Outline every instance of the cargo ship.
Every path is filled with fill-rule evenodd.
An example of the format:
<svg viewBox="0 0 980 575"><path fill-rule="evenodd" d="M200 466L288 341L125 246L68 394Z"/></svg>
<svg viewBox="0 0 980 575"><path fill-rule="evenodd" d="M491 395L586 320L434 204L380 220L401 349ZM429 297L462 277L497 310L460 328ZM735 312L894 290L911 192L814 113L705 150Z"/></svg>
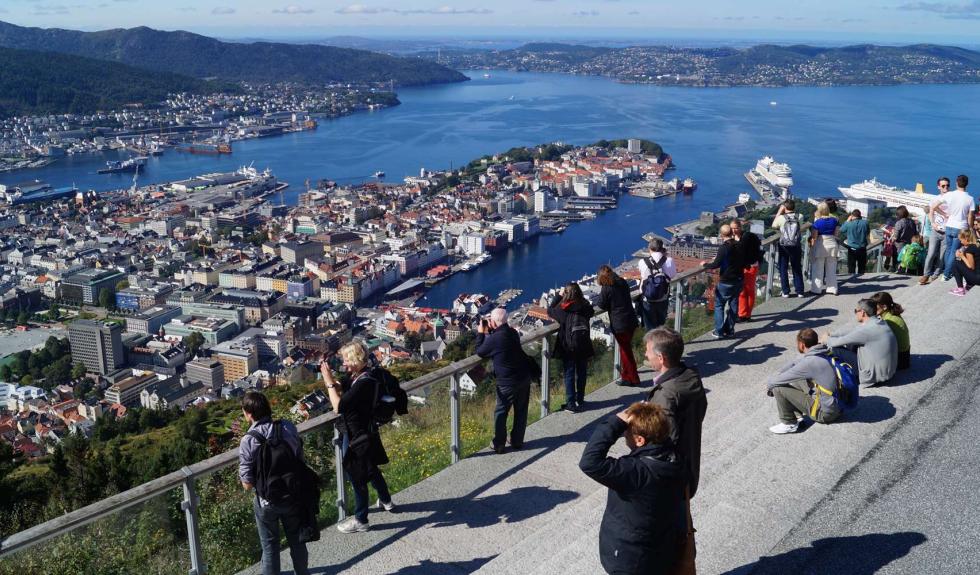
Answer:
<svg viewBox="0 0 980 575"><path fill-rule="evenodd" d="M190 144L177 147L178 151L196 154L216 155L219 154L232 154L232 146L230 142L214 143L204 143L196 142Z"/></svg>
<svg viewBox="0 0 980 575"><path fill-rule="evenodd" d="M108 174L134 172L145 166L148 158L144 156L130 158L122 161L110 161L106 163L106 167L98 170L98 174Z"/></svg>

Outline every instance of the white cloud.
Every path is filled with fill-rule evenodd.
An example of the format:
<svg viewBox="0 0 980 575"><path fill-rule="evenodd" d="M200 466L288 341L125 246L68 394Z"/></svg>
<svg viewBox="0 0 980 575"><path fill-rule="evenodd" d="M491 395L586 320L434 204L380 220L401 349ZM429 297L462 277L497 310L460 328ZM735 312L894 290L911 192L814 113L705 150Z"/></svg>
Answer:
<svg viewBox="0 0 980 575"><path fill-rule="evenodd" d="M914 2L901 5L897 7L898 10L928 12L940 15L944 18L949 19L980 19L980 0L975 0L965 3L952 4L944 2Z"/></svg>
<svg viewBox="0 0 980 575"><path fill-rule="evenodd" d="M228 15L236 13L236 9L232 7L219 6L214 8L211 12L212 15Z"/></svg>
<svg viewBox="0 0 980 575"><path fill-rule="evenodd" d="M353 4L337 9L334 13L341 14L377 14L391 11L390 9L373 7L361 4Z"/></svg>
<svg viewBox="0 0 980 575"><path fill-rule="evenodd" d="M295 5L290 5L280 9L274 9L272 12L276 14L299 15L302 14L311 14L315 11L310 8L305 8Z"/></svg>
<svg viewBox="0 0 980 575"><path fill-rule="evenodd" d="M346 15L367 15L389 13L393 13L403 15L482 15L491 14L494 12L487 8L459 8L448 6L442 6L433 8L415 9L408 9L368 6L363 4L352 4L336 10L335 13Z"/></svg>

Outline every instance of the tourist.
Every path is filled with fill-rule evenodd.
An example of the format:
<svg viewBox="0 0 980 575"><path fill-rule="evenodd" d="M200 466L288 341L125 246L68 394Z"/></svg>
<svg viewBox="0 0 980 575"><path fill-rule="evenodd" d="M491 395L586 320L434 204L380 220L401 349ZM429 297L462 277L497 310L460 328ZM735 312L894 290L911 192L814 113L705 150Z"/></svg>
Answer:
<svg viewBox="0 0 980 575"><path fill-rule="evenodd" d="M761 241L759 237L748 229L743 229L743 223L735 218L730 224L741 255L743 266L743 286L738 299L738 314L737 321L742 322L750 321L755 302L757 289L756 280L762 255Z"/></svg>
<svg viewBox="0 0 980 575"><path fill-rule="evenodd" d="M322 361L320 367L326 389L334 412L341 416L338 428L342 437L343 468L352 485L355 501L354 515L338 524L337 528L342 534L368 531L369 494L368 483L373 486L378 496L378 508L393 512L394 506L386 480L378 466L389 462L373 418L379 382L372 377L368 362L368 352L364 345L358 342L352 342L341 348L338 353L344 369L350 377L349 383L343 386L336 381L327 361Z"/></svg>
<svg viewBox="0 0 980 575"><path fill-rule="evenodd" d="M847 268L849 274L864 274L867 266L867 249L870 231L868 221L862 217L860 209L854 209L838 232L845 237L844 246L847 251Z"/></svg>
<svg viewBox="0 0 980 575"><path fill-rule="evenodd" d="M928 239L928 246L926 258L923 268L923 274L919 281L920 285L925 285L936 279L943 270L943 265L946 247L945 230L947 213L945 207L945 194L949 191L950 183L949 178L941 177L937 181L938 196L930 202L929 210L924 219L924 227L928 227L929 231L924 229L924 234Z"/></svg>
<svg viewBox="0 0 980 575"><path fill-rule="evenodd" d="M778 242L778 265L780 277L782 297L801 297L804 293L804 280L802 270L802 248L801 239L802 219L795 211L795 201L789 198L779 207L772 225L781 233ZM790 295L790 290L788 272L792 267L794 293Z"/></svg>
<svg viewBox="0 0 980 575"><path fill-rule="evenodd" d="M289 546L294 572L298 575L308 575L308 552L306 544L300 541L300 533L308 520L308 515L297 500L289 504L269 502L258 495L258 459L264 442L255 435L268 438L279 432L281 438L292 451L298 461L304 460L302 442L295 426L287 420L273 422L270 403L264 395L257 391L248 391L242 399L242 410L249 427L248 432L241 438L239 453L239 478L245 490L257 490L253 502L253 510L262 551L261 560L263 575L279 575L281 554L280 523Z"/></svg>
<svg viewBox="0 0 980 575"><path fill-rule="evenodd" d="M476 354L485 359L491 359L496 383L496 404L494 414L494 435L490 447L497 453L503 453L507 442L507 432L506 425L509 412L513 408L514 418L509 441L510 446L514 449L521 449L523 445L529 405L531 376L526 355L522 348L518 332L508 324L506 309L498 307L493 310L488 319L481 319L476 338Z"/></svg>
<svg viewBox="0 0 980 575"><path fill-rule="evenodd" d="M585 298L579 285L575 282L570 282L553 300L548 309L548 315L559 323L554 356L561 359L563 363L566 400L561 409L574 412L583 409L589 359L594 355L591 333L590 319L594 313L593 307Z"/></svg>
<svg viewBox="0 0 980 575"><path fill-rule="evenodd" d="M819 296L825 292L836 296L838 290L837 285L838 244L836 237L838 225L838 219L832 215L826 202L820 202L817 206L815 217L811 230L811 264L812 292Z"/></svg>
<svg viewBox="0 0 980 575"><path fill-rule="evenodd" d="M665 408L672 420L671 439L688 470L689 478L689 495L693 498L698 488L700 468L702 426L707 406L706 393L699 374L696 369L689 367L683 362L684 342L682 336L672 329L661 327L647 333L644 337L646 360L656 374L651 391L647 394L647 401L660 405Z"/></svg>
<svg viewBox="0 0 980 575"><path fill-rule="evenodd" d="M715 286L714 330L711 335L717 339L733 336L735 332L734 326L738 312L738 296L742 289L744 268L739 250L730 225L726 224L721 226L719 233L722 243L713 262L702 261L701 266L706 269L719 269L719 275L718 282Z"/></svg>
<svg viewBox="0 0 980 575"><path fill-rule="evenodd" d="M858 325L830 332L825 334L824 341L830 348L845 348L856 351L860 385L864 387L868 387L887 382L894 376L897 366L898 345L896 337L886 322L877 316L877 306L869 299L860 299L854 311Z"/></svg>
<svg viewBox="0 0 980 575"><path fill-rule="evenodd" d="M796 349L799 354L767 379L767 393L776 400L780 423L769 428L772 433L779 434L795 433L799 427L799 423L808 417L817 422L827 424L835 421L841 416L841 409L834 395L837 385L837 374L829 360L830 348L818 342L818 335L813 329L803 328L796 335Z"/></svg>
<svg viewBox="0 0 980 575"><path fill-rule="evenodd" d="M903 307L893 301L892 296L886 292L878 292L871 297L877 308L878 316L888 324L896 338L898 350L897 370L903 370L910 368L910 336L908 326L902 317Z"/></svg>
<svg viewBox="0 0 980 575"><path fill-rule="evenodd" d="M639 324L632 302L632 297L628 283L622 278L608 265L603 265L599 268L597 281L601 288L598 305L602 309L608 312L610 328L619 347L620 369L620 385L631 386L640 386L640 380L632 347L632 339L635 331Z"/></svg>
<svg viewBox="0 0 980 575"><path fill-rule="evenodd" d="M964 296L969 288L976 285L980 285L980 272L978 272L977 264L980 259L980 247L976 244L975 239L971 232L964 229L959 235L959 241L961 245L954 254L954 264L953 273L957 287L949 292L957 296Z"/></svg>
<svg viewBox="0 0 980 575"><path fill-rule="evenodd" d="M898 253L898 272L910 275L917 275L921 274L926 254L926 249L923 243L923 237L918 234L912 236L910 242L904 245Z"/></svg>
<svg viewBox="0 0 980 575"><path fill-rule="evenodd" d="M902 262L901 255L905 246L912 242L914 236L918 235L918 230L915 221L911 219L908 209L903 204L896 209L896 219L891 235L897 260L899 271L902 269Z"/></svg>
<svg viewBox="0 0 980 575"><path fill-rule="evenodd" d="M677 460L669 440L671 426L669 418L661 406L637 401L619 414L611 415L598 425L584 449L579 466L586 475L610 489L599 531L599 553L601 565L607 573L619 575L666 575L673 572L686 534L685 469ZM607 454L620 437L624 437L629 453L621 457L611 457Z"/></svg>
<svg viewBox="0 0 980 575"><path fill-rule="evenodd" d="M672 329L660 327L644 335L645 355L647 362L656 373L653 387L647 397L647 401L663 407L671 420L671 443L686 470L687 483L685 493L687 500L687 521L688 533L680 555L678 573L695 573L695 546L693 524L689 500L695 496L699 485L702 429L707 406L706 392L698 372L683 363L684 342L681 335Z"/></svg>
<svg viewBox="0 0 980 575"><path fill-rule="evenodd" d="M961 246L960 231L969 231L973 229L975 203L973 198L966 192L969 181L967 175L959 175L956 180L957 189L943 196L946 212L946 247L944 267L944 281L948 281L952 276L956 260L955 255Z"/></svg>
<svg viewBox="0 0 980 575"><path fill-rule="evenodd" d="M667 254L662 239L655 238L649 242L649 256L642 258L638 265L641 278L641 292L649 277L655 278L651 284L651 291L660 291L652 300L641 294L641 316L644 329L649 330L665 324L667 317L670 303L669 282L676 274L675 262ZM665 292L660 283L665 279L667 283ZM655 279L661 275L663 279Z"/></svg>

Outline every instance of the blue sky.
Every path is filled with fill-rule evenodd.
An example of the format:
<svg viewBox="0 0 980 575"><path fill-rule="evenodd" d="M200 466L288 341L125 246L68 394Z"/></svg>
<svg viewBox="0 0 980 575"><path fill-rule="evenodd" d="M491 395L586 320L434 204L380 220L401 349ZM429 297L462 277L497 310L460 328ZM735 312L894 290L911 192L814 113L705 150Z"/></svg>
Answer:
<svg viewBox="0 0 980 575"><path fill-rule="evenodd" d="M21 25L92 30L143 25L169 30L182 29L225 37L318 37L342 34L395 37L430 36L491 36L498 35L582 38L623 37L632 39L685 38L724 38L891 42L929 42L980 45L980 0L936 1L886 0L695 0L425 0L107 0L0 0L0 19Z"/></svg>

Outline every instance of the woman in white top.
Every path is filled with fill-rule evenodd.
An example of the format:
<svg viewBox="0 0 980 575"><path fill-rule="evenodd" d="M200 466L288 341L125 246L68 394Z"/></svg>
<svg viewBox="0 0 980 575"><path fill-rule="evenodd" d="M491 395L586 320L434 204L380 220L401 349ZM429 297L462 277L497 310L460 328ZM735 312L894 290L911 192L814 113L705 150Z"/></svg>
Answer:
<svg viewBox="0 0 980 575"><path fill-rule="evenodd" d="M666 321L670 303L669 292L669 281L677 274L673 259L667 255L662 239L654 238L649 244L650 255L640 260L638 267L641 275L640 315L645 330L650 330L662 326ZM657 282L667 281L667 293L651 300L644 296L643 292L644 282L652 275L660 275L664 277Z"/></svg>

